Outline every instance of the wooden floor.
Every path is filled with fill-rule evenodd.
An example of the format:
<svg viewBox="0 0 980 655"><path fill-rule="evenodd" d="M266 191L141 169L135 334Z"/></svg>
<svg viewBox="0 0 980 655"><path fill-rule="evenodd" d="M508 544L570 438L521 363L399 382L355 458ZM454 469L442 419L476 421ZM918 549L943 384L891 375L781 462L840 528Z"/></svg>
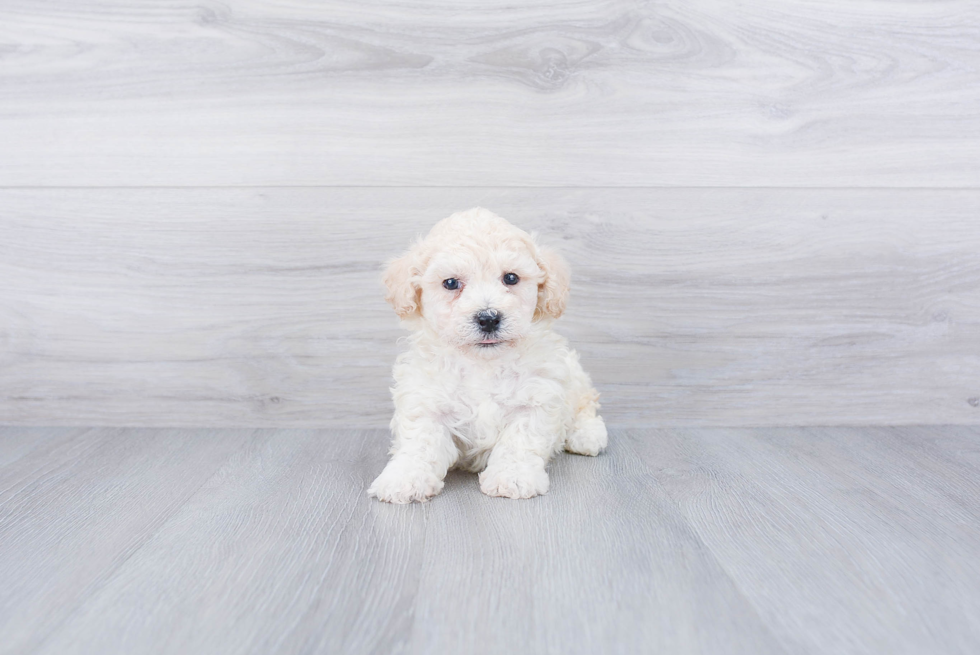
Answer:
<svg viewBox="0 0 980 655"><path fill-rule="evenodd" d="M596 458L562 455L552 464L552 492L530 502L492 499L479 494L474 475L452 473L443 493L426 505L390 506L367 498L364 488L384 463L387 436L381 431L233 429L228 430L0 428L0 653L100 653L534 653L976 653L980 648L980 427L613 430L609 451Z"/></svg>

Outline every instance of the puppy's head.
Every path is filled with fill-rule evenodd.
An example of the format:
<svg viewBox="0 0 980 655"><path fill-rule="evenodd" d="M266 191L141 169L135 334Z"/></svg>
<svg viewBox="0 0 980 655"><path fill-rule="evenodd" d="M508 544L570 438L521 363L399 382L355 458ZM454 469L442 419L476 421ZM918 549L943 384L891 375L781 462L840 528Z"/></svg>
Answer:
<svg viewBox="0 0 980 655"><path fill-rule="evenodd" d="M558 318L564 312L569 290L569 272L564 260L556 253L536 245L531 236L488 210L476 208L455 214L436 224L425 238L420 240L404 255L390 262L384 280L387 290L386 298L400 317L409 322L420 321L429 327L446 343L488 356L517 342L526 335L535 321Z"/></svg>

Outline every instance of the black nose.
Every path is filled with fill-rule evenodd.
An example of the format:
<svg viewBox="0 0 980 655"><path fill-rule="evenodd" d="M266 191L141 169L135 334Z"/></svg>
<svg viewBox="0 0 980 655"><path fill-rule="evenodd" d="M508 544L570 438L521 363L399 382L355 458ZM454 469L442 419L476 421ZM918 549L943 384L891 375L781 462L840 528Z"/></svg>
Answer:
<svg viewBox="0 0 980 655"><path fill-rule="evenodd" d="M502 319L502 315L497 310L490 309L480 311L476 316L475 320L478 324L482 332L489 334L495 332L498 328Z"/></svg>

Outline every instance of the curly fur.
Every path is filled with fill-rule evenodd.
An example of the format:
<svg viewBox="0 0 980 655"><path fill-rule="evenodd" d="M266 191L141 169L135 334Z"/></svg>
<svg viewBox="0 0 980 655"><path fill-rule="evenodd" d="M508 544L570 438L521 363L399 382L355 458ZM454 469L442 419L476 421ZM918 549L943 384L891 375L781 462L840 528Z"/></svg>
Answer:
<svg viewBox="0 0 980 655"><path fill-rule="evenodd" d="M434 226L426 238L418 240L407 253L389 263L385 276L386 298L411 331L409 350L398 357L394 369L391 460L367 491L372 496L391 503L425 501L441 491L447 470L455 467L480 473L480 488L487 495L526 499L549 491L548 462L560 450L595 456L607 445L607 432L598 411L598 394L566 340L551 330L551 323L563 314L569 294L570 274L566 263L556 252L537 246L532 236L485 209L477 208L451 215ZM501 324L491 333L480 327L477 316L482 311L497 312ZM459 281L459 290L445 289L443 282L450 277ZM503 282L506 273L514 273L520 280L511 286Z"/></svg>

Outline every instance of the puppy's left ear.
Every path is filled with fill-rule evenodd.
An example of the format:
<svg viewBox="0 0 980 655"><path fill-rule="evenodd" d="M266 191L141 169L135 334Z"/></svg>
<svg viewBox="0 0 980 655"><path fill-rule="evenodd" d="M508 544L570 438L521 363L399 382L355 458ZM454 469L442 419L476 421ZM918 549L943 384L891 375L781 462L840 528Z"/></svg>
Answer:
<svg viewBox="0 0 980 655"><path fill-rule="evenodd" d="M535 319L547 316L556 319L562 315L566 307L570 289L570 268L562 256L549 248L538 248L537 264L544 272L545 276L538 288L538 300L535 315Z"/></svg>

